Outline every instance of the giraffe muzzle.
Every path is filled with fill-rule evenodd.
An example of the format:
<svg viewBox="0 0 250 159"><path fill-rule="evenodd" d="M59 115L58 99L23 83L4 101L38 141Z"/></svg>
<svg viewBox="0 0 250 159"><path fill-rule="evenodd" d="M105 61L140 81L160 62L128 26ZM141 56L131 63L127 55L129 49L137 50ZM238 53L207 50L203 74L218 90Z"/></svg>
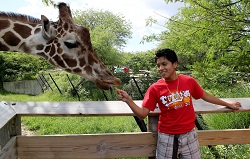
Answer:
<svg viewBox="0 0 250 159"><path fill-rule="evenodd" d="M121 84L121 80L118 78L114 77L113 79L109 80L98 80L100 79L95 80L95 83L97 87L103 90L108 90L112 88L114 86L119 86Z"/></svg>

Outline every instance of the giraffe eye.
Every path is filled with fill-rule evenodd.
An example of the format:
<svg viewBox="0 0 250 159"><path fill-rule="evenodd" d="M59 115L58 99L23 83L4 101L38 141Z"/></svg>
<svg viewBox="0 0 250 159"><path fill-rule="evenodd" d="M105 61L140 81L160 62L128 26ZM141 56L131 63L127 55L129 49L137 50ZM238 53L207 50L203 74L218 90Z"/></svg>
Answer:
<svg viewBox="0 0 250 159"><path fill-rule="evenodd" d="M75 48L79 46L79 43L77 42L69 42L65 41L64 44L70 49Z"/></svg>

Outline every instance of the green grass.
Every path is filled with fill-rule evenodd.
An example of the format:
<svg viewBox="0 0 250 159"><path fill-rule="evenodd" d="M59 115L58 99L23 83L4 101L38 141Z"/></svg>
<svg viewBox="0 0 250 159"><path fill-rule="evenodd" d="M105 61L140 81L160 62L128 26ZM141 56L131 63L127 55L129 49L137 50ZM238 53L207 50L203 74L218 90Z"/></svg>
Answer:
<svg viewBox="0 0 250 159"><path fill-rule="evenodd" d="M7 92L1 89L0 90L0 101L17 102L22 102L31 101L35 102L48 101L75 101L79 100L77 98L69 97L66 95L62 95L58 93L50 91L48 91L45 93L35 96L22 94L18 94Z"/></svg>
<svg viewBox="0 0 250 159"><path fill-rule="evenodd" d="M62 134L88 134L109 133L132 132L140 132L140 130L135 121L132 117L123 117L125 116L119 117L117 116L113 117L109 116L111 117L22 117L22 123L27 126L29 130L31 130L35 131L39 134L43 135Z"/></svg>

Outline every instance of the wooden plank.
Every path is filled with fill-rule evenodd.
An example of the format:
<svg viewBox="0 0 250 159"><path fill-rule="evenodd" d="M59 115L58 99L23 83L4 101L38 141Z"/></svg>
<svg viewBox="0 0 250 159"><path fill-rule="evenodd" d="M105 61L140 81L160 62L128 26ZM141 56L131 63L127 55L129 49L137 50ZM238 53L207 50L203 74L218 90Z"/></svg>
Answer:
<svg viewBox="0 0 250 159"><path fill-rule="evenodd" d="M17 155L16 151L17 153L16 146L16 137L14 137L10 139L8 143L4 146L2 150L1 149L0 147L0 159L17 159Z"/></svg>
<svg viewBox="0 0 250 159"><path fill-rule="evenodd" d="M199 100L195 100L193 101L194 105L195 111L197 114L218 113L235 112L250 112L250 98L220 98L223 100L228 102L237 101L241 103L241 106L239 110L233 110L229 109L224 106L221 106L209 103L204 101L200 99Z"/></svg>
<svg viewBox="0 0 250 159"><path fill-rule="evenodd" d="M127 105L127 104L121 101L91 101L89 102L18 102L14 104L10 103L17 114L22 115L28 115L32 116L37 115L66 115L89 116L134 116L134 114L131 110ZM250 98L222 98L223 100L230 101L237 101L241 102L242 106L239 110L235 111L227 108L223 106L219 106L212 104L206 102L202 100L195 100L193 101L196 113L198 114L211 113L239 112L250 112ZM161 112L157 109L154 111L149 113L150 116L157 116ZM139 100L134 102L140 106L143 101Z"/></svg>
<svg viewBox="0 0 250 159"><path fill-rule="evenodd" d="M10 105L6 102L2 101L1 103L0 101L0 129L13 118L16 114L15 112Z"/></svg>
<svg viewBox="0 0 250 159"><path fill-rule="evenodd" d="M219 145L238 144L250 144L250 129L232 129L230 130L203 130L197 131L198 133L198 138L200 146L209 145Z"/></svg>
<svg viewBox="0 0 250 159"><path fill-rule="evenodd" d="M41 136L17 136L17 151L19 159L34 159L32 158L41 159L68 159L75 158L73 159L87 158L114 158L137 157L155 157L155 152L157 140L157 134L150 132L142 132L142 133L100 134L72 135ZM211 130L197 131L198 133L199 142L200 146L215 145L242 144L250 144L250 129L236 129L232 130Z"/></svg>
<svg viewBox="0 0 250 159"><path fill-rule="evenodd" d="M126 105L126 103L119 101L92 101L88 102L18 102L13 106L12 106L16 113L20 115L33 115L31 116L38 115L69 115L88 116L115 116L113 115L120 116L132 116L134 115L130 108Z"/></svg>
<svg viewBox="0 0 250 159"><path fill-rule="evenodd" d="M75 159L89 158L87 159L96 158L112 158L135 157L154 156L155 154L157 135L153 133L147 132L142 133L131 133L109 134L97 134L75 135L37 136L21 136L17 137L17 148L18 158L21 159L70 159L74 158Z"/></svg>

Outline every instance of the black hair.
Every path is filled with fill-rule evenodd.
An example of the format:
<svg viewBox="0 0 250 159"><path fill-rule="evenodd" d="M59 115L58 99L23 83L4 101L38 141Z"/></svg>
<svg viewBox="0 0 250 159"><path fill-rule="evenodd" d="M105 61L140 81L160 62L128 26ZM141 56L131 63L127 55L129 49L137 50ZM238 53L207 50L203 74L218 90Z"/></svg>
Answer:
<svg viewBox="0 0 250 159"><path fill-rule="evenodd" d="M158 58L163 57L172 63L178 62L178 58L175 52L175 51L172 50L167 48L163 48L165 49L161 49L156 52L154 60L156 61L154 62L156 62Z"/></svg>

